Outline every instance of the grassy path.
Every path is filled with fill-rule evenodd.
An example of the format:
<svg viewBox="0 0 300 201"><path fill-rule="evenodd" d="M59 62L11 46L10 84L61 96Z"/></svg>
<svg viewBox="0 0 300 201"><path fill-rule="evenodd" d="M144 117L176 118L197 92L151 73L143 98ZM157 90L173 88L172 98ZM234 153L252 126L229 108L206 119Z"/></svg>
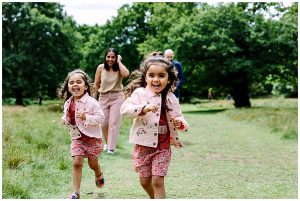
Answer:
<svg viewBox="0 0 300 201"><path fill-rule="evenodd" d="M166 190L168 198L195 198L199 199L212 198L284 198L297 198L297 142L283 140L277 135L270 132L270 129L254 125L247 122L239 122L233 121L222 112L218 113L195 112L191 113L185 113L186 118L190 125L190 129L188 133L182 133L181 137L185 144L184 149L175 149L173 146L173 157L166 180ZM124 145L117 156L109 156L102 153L103 168L107 173L107 183L106 188L97 192L95 190L86 195L90 198L146 198L145 194L139 185L138 176L134 172L130 161L131 145ZM126 136L122 136L123 142L128 140ZM90 186L90 180L82 186ZM90 189L95 189L92 185Z"/></svg>
<svg viewBox="0 0 300 201"><path fill-rule="evenodd" d="M294 141L284 141L269 131L269 129L260 127L244 122L237 122L233 121L221 113L215 114L200 114L194 114L186 115L191 127L190 134L183 138L186 142L185 150L175 151L175 156L172 165L173 170L186 180L184 183L179 182L177 188L181 188L185 198L297 198L297 143ZM171 191L169 197L181 197L175 191ZM182 166L177 164L182 162Z"/></svg>
<svg viewBox="0 0 300 201"><path fill-rule="evenodd" d="M173 154L167 177L165 178L167 198L219 199L240 198L272 199L283 198L294 199L298 197L297 148L297 140L287 140L281 138L281 134L265 124L261 124L262 120L255 108L247 110L227 110L206 109L203 103L199 109L193 105L183 105L184 114L191 129L186 133L181 133L181 138L185 144L185 148L179 149L172 147ZM3 198L65 198L72 190L72 159L69 154L70 139L67 133L60 125L60 120L61 113L49 112L48 107L31 106L26 108L18 107L3 107L2 158L2 190ZM93 172L89 169L86 160L84 165L81 192L81 197L85 199L142 199L147 197L139 183L138 175L133 170L131 159L131 152L133 145L129 144L128 139L129 130L131 125L130 120L123 118L117 153L113 155L101 154L100 159L106 182L104 189L95 188ZM296 129L297 109L293 106L293 112L284 113L284 117L275 111L268 111L273 117L277 116L283 119L276 124L287 124L285 120L289 117L291 128ZM259 119L260 124L238 119L241 115ZM265 116L265 109L260 111Z"/></svg>

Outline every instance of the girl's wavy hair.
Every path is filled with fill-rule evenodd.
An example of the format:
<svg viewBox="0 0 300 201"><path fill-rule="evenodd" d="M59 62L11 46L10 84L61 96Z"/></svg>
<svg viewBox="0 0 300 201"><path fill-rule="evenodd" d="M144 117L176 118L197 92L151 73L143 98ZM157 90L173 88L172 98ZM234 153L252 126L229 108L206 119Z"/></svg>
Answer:
<svg viewBox="0 0 300 201"><path fill-rule="evenodd" d="M172 91L172 86L176 83L177 79L175 68L168 60L160 56L154 55L156 56L154 56L150 54L150 56L144 60L141 64L139 69L132 72L130 76L128 81L130 82L124 89L124 93L126 98L130 97L133 91L138 88L141 87L146 87L147 83L145 77L146 79L146 74L150 66L155 64L158 65L165 67L168 74L168 79L169 83L166 86L161 92L162 98L162 107L168 109L166 105L166 97L168 93L168 92Z"/></svg>
<svg viewBox="0 0 300 201"><path fill-rule="evenodd" d="M108 72L109 70L109 66L106 60L106 57L109 52L113 52L114 53L116 58L116 62L114 63L112 67L113 71L118 71L119 69L119 65L117 61L118 57L118 53L116 49L114 48L109 48L106 52L104 56L104 67Z"/></svg>
<svg viewBox="0 0 300 201"><path fill-rule="evenodd" d="M64 102L69 99L72 95L68 90L68 86L69 78L74 75L76 74L80 74L83 79L85 83L85 85L89 88L84 92L87 92L90 96L93 90L91 80L88 75L88 74L83 71L84 70L78 69L72 70L74 71L69 72L62 85L61 86L57 91L59 97L64 100Z"/></svg>

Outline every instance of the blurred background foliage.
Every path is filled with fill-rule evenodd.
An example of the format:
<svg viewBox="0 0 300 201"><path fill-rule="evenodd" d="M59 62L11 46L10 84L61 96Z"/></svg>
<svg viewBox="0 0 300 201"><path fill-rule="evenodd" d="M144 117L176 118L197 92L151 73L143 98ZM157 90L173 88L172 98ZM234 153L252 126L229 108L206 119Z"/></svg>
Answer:
<svg viewBox="0 0 300 201"><path fill-rule="evenodd" d="M115 47L123 57L123 63L132 71L138 68L145 55L152 51L163 51L169 48L173 49L175 53L175 59L182 63L186 80L183 86L181 102L192 102L198 99L207 98L208 89L213 88L214 98L225 98L229 93L233 99L236 107L251 106L250 98L259 96L280 95L287 97L298 97L298 91L298 2L285 7L281 2L266 3L262 2L252 3L223 3L213 4L190 2L138 2L123 5L118 11L118 15L100 26L79 25L69 16L64 11L62 5L58 3L16 2L2 2L2 69L3 75L2 88L2 97L6 100L14 99L16 105L24 105L24 99L33 98L53 99L57 97L56 90L60 85L69 71L79 67L85 70L93 80L97 66L104 61L104 53L110 47Z"/></svg>

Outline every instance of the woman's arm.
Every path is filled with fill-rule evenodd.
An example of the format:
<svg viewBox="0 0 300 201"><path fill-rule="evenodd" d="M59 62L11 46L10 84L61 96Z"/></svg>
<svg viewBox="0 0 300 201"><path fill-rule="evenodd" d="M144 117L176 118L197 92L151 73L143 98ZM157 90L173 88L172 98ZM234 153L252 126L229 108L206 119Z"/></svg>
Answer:
<svg viewBox="0 0 300 201"><path fill-rule="evenodd" d="M97 68L94 81L94 89L93 96L96 100L97 99L98 89L100 88L101 82L101 73L103 64L100 64Z"/></svg>
<svg viewBox="0 0 300 201"><path fill-rule="evenodd" d="M120 73L122 77L128 77L130 73L129 72L129 71L126 67L121 61L122 59L121 55L118 55L118 57L117 61L119 65Z"/></svg>

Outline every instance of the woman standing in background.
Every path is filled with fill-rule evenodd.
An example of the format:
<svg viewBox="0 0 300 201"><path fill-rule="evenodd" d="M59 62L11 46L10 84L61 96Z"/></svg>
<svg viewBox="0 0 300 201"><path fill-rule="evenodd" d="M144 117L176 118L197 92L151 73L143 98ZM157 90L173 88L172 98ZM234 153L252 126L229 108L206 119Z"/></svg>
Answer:
<svg viewBox="0 0 300 201"><path fill-rule="evenodd" d="M104 123L102 125L102 130L106 143L103 147L104 150L111 154L115 153L121 120L120 109L121 106L124 101L123 85L122 82L123 78L129 76L129 70L125 67L121 61L122 57L120 56L115 48L109 48L104 57L104 63L99 65L97 68L95 76L94 89L93 97L97 99L98 92L100 93L99 97L99 101L104 113L105 117Z"/></svg>

